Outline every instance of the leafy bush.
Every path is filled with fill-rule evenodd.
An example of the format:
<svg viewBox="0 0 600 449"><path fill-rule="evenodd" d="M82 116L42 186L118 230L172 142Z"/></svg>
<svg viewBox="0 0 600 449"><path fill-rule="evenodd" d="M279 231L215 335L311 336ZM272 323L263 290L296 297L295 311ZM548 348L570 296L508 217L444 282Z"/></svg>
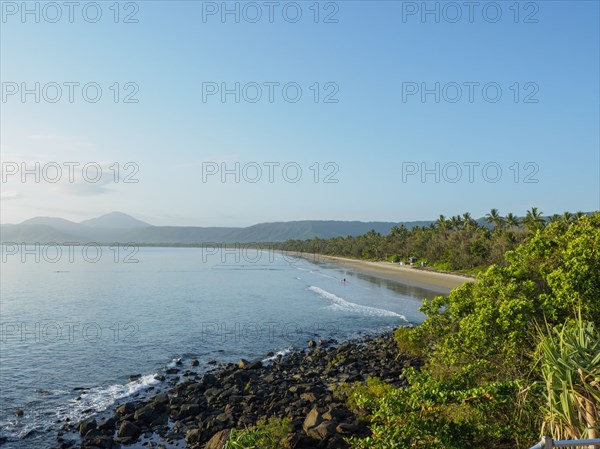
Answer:
<svg viewBox="0 0 600 449"><path fill-rule="evenodd" d="M291 421L287 418L271 418L267 421L260 421L255 427L242 430L232 430L228 441L224 449L278 449L282 447L281 442L292 430Z"/></svg>
<svg viewBox="0 0 600 449"><path fill-rule="evenodd" d="M431 268L441 271L451 271L455 268L454 267L450 262L444 261L436 261L436 262L432 264Z"/></svg>
<svg viewBox="0 0 600 449"><path fill-rule="evenodd" d="M400 327L394 331L394 337L395 341L400 353L404 354L408 356L417 357L423 356L423 352L424 346L423 342L415 338L415 332L413 332L413 328L407 327Z"/></svg>
<svg viewBox="0 0 600 449"><path fill-rule="evenodd" d="M339 384L335 387L334 392L335 397L344 401L350 410L364 418L367 414L371 412L370 406L374 405L378 399L384 398L394 391L394 387L385 383L380 379L376 377L372 377L363 382L356 382L352 384L344 383Z"/></svg>
<svg viewBox="0 0 600 449"><path fill-rule="evenodd" d="M519 389L518 382L491 383L484 386L477 386L473 374L477 372L468 367L461 372L456 373L447 380L436 381L429 372L420 373L412 369L404 370L411 387L398 389L374 380L365 384L355 384L348 389L346 397L348 405L355 411L368 411L367 419L373 434L365 439L352 438L350 441L354 449L398 449L403 448L436 449L442 447L450 449L463 449L481 446L494 440L494 447L503 447L502 442L509 442L512 435L523 430L518 428L518 420L514 421L510 413L515 394ZM493 421L489 419L491 413L496 417Z"/></svg>

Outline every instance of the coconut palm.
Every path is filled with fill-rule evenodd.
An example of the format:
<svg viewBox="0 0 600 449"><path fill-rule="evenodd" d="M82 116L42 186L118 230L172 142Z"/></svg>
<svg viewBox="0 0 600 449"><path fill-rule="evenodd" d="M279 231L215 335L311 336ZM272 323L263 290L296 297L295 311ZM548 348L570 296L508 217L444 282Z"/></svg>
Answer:
<svg viewBox="0 0 600 449"><path fill-rule="evenodd" d="M463 219L458 215L450 217L451 229L457 230L461 229L461 228L463 224Z"/></svg>
<svg viewBox="0 0 600 449"><path fill-rule="evenodd" d="M573 214L569 213L571 212L565 211L562 216L564 221L567 223L571 223L573 220Z"/></svg>
<svg viewBox="0 0 600 449"><path fill-rule="evenodd" d="M511 212L510 212L506 215L505 220L505 222L507 229L512 231L514 228L518 228L520 225L520 221L518 217Z"/></svg>
<svg viewBox="0 0 600 449"><path fill-rule="evenodd" d="M492 208L489 213L485 215L485 221L490 224L493 224L494 230L494 231L498 231L502 225L504 221L504 219L499 213L498 209L494 208Z"/></svg>
<svg viewBox="0 0 600 449"><path fill-rule="evenodd" d="M447 236L447 232L449 227L449 223L446 219L444 215L440 215L438 219L436 220L435 225L436 229L445 237Z"/></svg>
<svg viewBox="0 0 600 449"><path fill-rule="evenodd" d="M462 214L463 220L463 229L467 230L468 229L476 229L477 225L476 221L472 218L470 212L466 212Z"/></svg>
<svg viewBox="0 0 600 449"><path fill-rule="evenodd" d="M538 211L538 207L533 207L527 211L525 218L523 219L523 223L528 231L532 231L542 229L544 225L544 220L542 214L542 212Z"/></svg>
<svg viewBox="0 0 600 449"><path fill-rule="evenodd" d="M561 215L557 214L553 214L553 215L549 217L549 222L551 223L555 223L561 221L563 221L563 217Z"/></svg>
<svg viewBox="0 0 600 449"><path fill-rule="evenodd" d="M403 225L399 225L401 226L393 226L390 231L390 236L394 237L395 238L404 238L407 236L408 232L405 226Z"/></svg>

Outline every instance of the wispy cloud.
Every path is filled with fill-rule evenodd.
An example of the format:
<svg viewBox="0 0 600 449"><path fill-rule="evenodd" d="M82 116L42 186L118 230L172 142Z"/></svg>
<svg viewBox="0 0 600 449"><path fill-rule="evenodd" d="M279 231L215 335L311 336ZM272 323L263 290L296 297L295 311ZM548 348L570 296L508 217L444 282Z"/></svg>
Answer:
<svg viewBox="0 0 600 449"><path fill-rule="evenodd" d="M83 161L76 165L71 162L59 161L53 161L47 158L41 158L35 159L17 154L5 154L1 157L3 176L3 187L12 189L6 191L7 199L14 199L17 186L26 186L32 188L41 188L49 189L57 193L81 196L90 196L110 193L114 191L111 185L121 183L135 183L137 179L137 168L133 166L126 170L113 162L99 161L95 162L89 161Z"/></svg>
<svg viewBox="0 0 600 449"><path fill-rule="evenodd" d="M9 190L11 191L4 191L0 193L0 198L4 201L14 200L22 198L23 195L19 192L14 190Z"/></svg>

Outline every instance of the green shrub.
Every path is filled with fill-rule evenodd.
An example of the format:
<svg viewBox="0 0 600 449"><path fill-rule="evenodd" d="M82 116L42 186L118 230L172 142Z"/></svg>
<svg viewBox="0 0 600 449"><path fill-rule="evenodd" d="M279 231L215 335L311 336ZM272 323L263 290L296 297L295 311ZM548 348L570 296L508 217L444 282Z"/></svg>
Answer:
<svg viewBox="0 0 600 449"><path fill-rule="evenodd" d="M442 271L452 271L454 267L453 267L451 263L446 261L437 261L432 264L431 268Z"/></svg>
<svg viewBox="0 0 600 449"><path fill-rule="evenodd" d="M402 327L394 330L394 338L397 346L400 353L412 357L421 357L423 354L424 344L416 338L416 334L413 330L413 328L406 327Z"/></svg>
<svg viewBox="0 0 600 449"><path fill-rule="evenodd" d="M279 449L282 447L281 442L292 430L291 421L287 418L270 418L268 421L262 420L254 427L241 430L232 429L228 442L223 449Z"/></svg>
<svg viewBox="0 0 600 449"><path fill-rule="evenodd" d="M476 370L468 367L443 381L435 380L429 372L418 372L411 368L404 371L411 386L404 388L394 388L374 379L364 384L355 384L346 391L346 402L351 409L361 412L368 411L366 417L373 434L365 439L350 438L353 449L398 449L402 448L435 449L441 448L458 449L481 447L488 442L498 448L522 431L511 412L516 395L520 387L517 382L490 383L485 385L477 385Z"/></svg>
<svg viewBox="0 0 600 449"><path fill-rule="evenodd" d="M380 379L375 377L370 377L364 382L356 382L352 384L344 383L338 384L334 390L334 396L338 399L343 400L347 405L349 409L361 417L365 417L370 411L369 406L375 404L377 400L388 396L394 389L394 387L385 383Z"/></svg>

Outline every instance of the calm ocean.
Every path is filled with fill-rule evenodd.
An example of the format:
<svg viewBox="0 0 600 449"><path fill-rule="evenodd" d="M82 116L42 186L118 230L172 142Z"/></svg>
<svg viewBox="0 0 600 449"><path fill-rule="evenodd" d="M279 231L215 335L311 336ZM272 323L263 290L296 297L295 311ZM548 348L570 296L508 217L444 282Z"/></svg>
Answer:
<svg viewBox="0 0 600 449"><path fill-rule="evenodd" d="M423 316L418 310L422 299L436 296L433 292L355 273L327 263L315 263L278 254L250 250L184 248L142 248L135 254L103 248L102 254L83 257L80 247L72 254L3 254L0 319L0 437L8 439L2 448L44 449L56 446L56 432L66 418L78 420L102 411L131 396L139 396L166 386L153 378L181 359L188 369L192 358L199 360L198 373L207 370L209 361L227 362L245 358L266 358L270 352L278 353L304 347L308 339L333 337L340 340L404 324L422 322ZM130 381L129 376L140 374L141 378Z"/></svg>

